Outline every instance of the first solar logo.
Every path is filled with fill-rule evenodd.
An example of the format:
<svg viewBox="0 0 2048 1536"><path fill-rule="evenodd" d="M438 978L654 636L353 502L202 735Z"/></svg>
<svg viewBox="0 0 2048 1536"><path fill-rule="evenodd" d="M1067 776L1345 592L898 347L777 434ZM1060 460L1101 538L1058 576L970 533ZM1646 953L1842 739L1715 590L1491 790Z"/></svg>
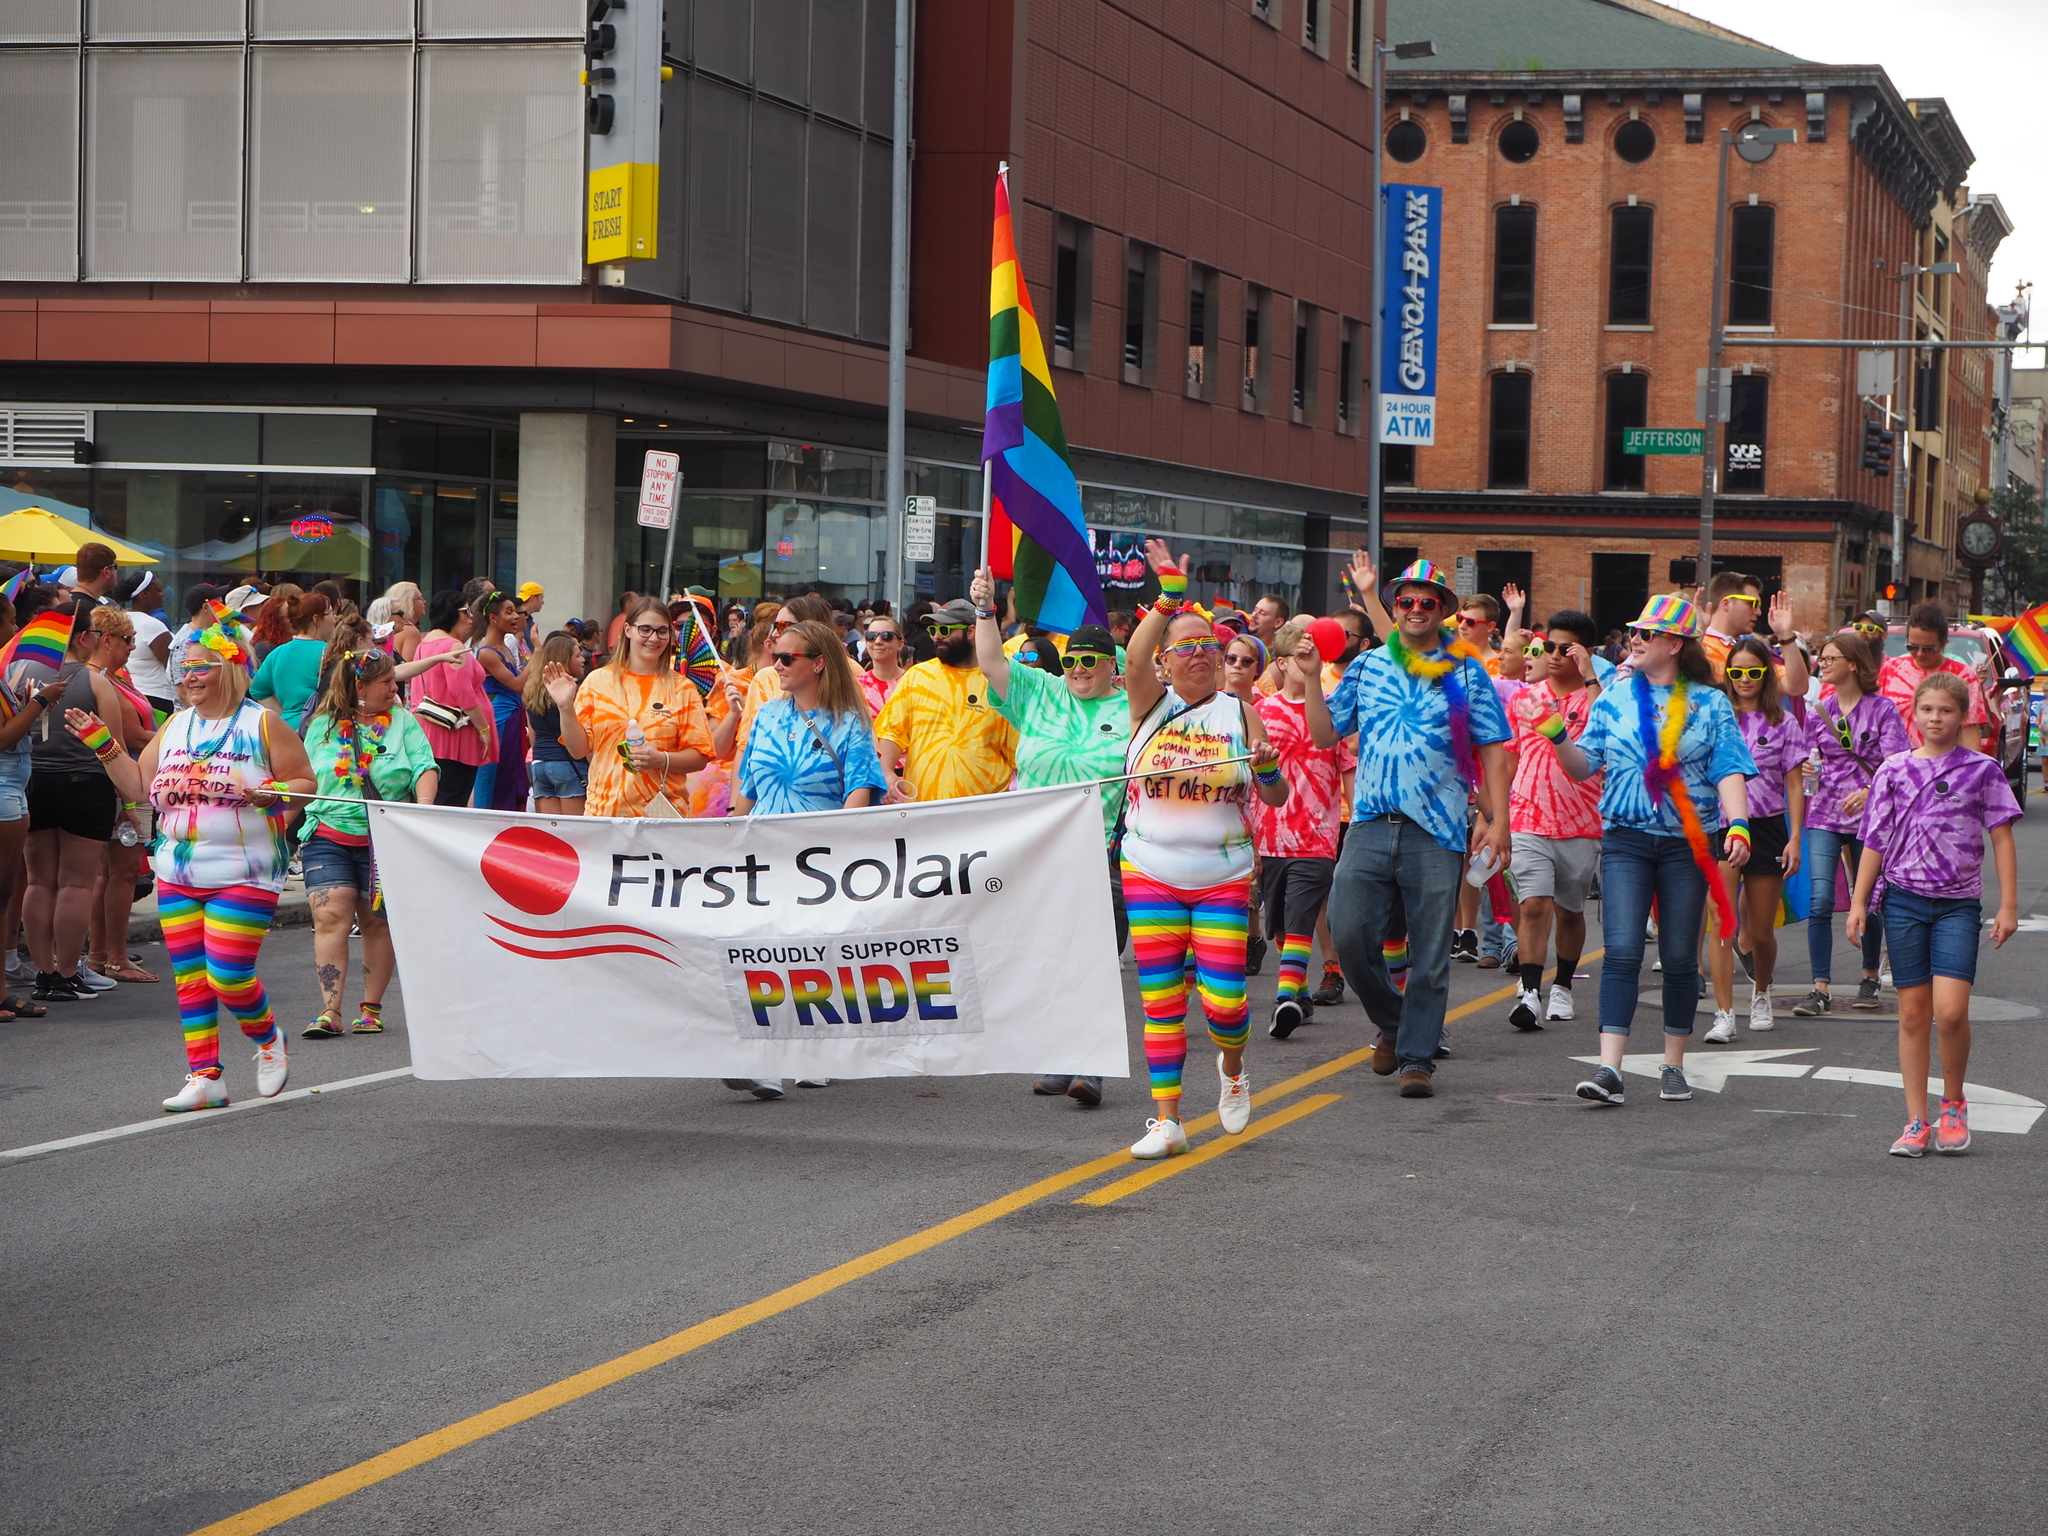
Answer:
<svg viewBox="0 0 2048 1536"><path fill-rule="evenodd" d="M984 1028L971 942L964 928L832 937L788 938L725 945L721 953L728 997L738 1035L754 1039L860 1038L981 1032Z"/></svg>

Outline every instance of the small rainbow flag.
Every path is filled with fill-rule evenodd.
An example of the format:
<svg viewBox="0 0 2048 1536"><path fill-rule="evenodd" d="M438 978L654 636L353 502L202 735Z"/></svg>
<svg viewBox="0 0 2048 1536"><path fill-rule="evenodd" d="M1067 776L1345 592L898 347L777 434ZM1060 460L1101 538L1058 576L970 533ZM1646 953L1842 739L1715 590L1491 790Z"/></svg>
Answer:
<svg viewBox="0 0 2048 1536"><path fill-rule="evenodd" d="M74 614L68 607L62 610L47 610L30 620L0 652L0 672L4 672L20 662L39 662L55 672L61 668L73 634Z"/></svg>
<svg viewBox="0 0 2048 1536"><path fill-rule="evenodd" d="M2028 677L2038 677L2048 673L2048 627L2048 602L2023 613L2004 636L2005 648L2015 667Z"/></svg>
<svg viewBox="0 0 2048 1536"><path fill-rule="evenodd" d="M32 566L26 566L0 586L0 597L4 597L11 603L17 601L22 590L35 579Z"/></svg>
<svg viewBox="0 0 2048 1536"><path fill-rule="evenodd" d="M990 345L983 455L990 509L987 533L990 565L995 576L1012 580L1019 619L1063 635L1087 623L1107 625L1107 611L1040 333L1016 255L1006 166L996 179L990 300Z"/></svg>

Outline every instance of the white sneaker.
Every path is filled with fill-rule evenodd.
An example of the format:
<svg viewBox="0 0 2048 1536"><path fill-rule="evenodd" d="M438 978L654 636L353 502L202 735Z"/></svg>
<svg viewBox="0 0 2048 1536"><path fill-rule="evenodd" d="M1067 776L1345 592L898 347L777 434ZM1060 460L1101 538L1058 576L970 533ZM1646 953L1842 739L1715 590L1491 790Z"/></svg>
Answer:
<svg viewBox="0 0 2048 1536"><path fill-rule="evenodd" d="M90 991L101 992L115 988L120 984L113 978L104 975L81 961L72 978L78 985Z"/></svg>
<svg viewBox="0 0 2048 1536"><path fill-rule="evenodd" d="M1541 1005L1541 998L1536 990L1523 987L1518 989L1516 1001L1507 1020L1513 1028L1519 1031L1533 1031L1541 1028L1538 1011Z"/></svg>
<svg viewBox="0 0 2048 1536"><path fill-rule="evenodd" d="M1754 1032L1769 1032L1775 1028L1773 1001L1770 993L1767 989L1760 992L1754 992L1750 1010L1750 1029Z"/></svg>
<svg viewBox="0 0 2048 1536"><path fill-rule="evenodd" d="M1546 1017L1550 1021L1573 1021L1575 1017L1574 995L1571 989L1553 983L1549 991Z"/></svg>
<svg viewBox="0 0 2048 1536"><path fill-rule="evenodd" d="M1704 1036L1704 1040L1709 1043L1728 1043L1735 1039L1737 1030L1735 1013L1732 1009L1715 1011L1713 1025Z"/></svg>
<svg viewBox="0 0 2048 1536"><path fill-rule="evenodd" d="M163 1110L171 1112L181 1112L226 1106L231 1102L221 1079L191 1073L187 1078L184 1088L176 1095L163 1101Z"/></svg>
<svg viewBox="0 0 2048 1536"><path fill-rule="evenodd" d="M18 950L9 950L6 961L6 977L12 981L33 981L34 973L33 968L20 954Z"/></svg>
<svg viewBox="0 0 2048 1536"><path fill-rule="evenodd" d="M260 1046L255 1055L259 1097L272 1098L284 1088L288 1075L286 1036L282 1028L278 1026L273 1042L267 1046Z"/></svg>
<svg viewBox="0 0 2048 1536"><path fill-rule="evenodd" d="M797 1086L805 1088L822 1088L831 1085L832 1080L828 1078L800 1078L796 1080Z"/></svg>
<svg viewBox="0 0 2048 1536"><path fill-rule="evenodd" d="M1131 1146L1130 1153L1136 1159L1153 1160L1186 1154L1189 1140L1178 1120L1147 1119L1147 1134Z"/></svg>
<svg viewBox="0 0 2048 1536"><path fill-rule="evenodd" d="M1221 1087L1218 1109L1219 1118L1225 1133L1233 1135L1242 1133L1248 1125L1251 1115L1251 1093L1248 1070L1233 1078L1225 1075L1222 1054L1219 1050L1217 1066Z"/></svg>

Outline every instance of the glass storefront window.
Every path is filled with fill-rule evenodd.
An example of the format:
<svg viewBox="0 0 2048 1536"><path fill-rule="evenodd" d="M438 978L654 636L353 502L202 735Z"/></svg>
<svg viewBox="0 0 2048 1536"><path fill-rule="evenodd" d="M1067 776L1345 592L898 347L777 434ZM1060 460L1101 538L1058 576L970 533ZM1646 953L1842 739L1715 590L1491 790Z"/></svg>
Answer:
<svg viewBox="0 0 2048 1536"><path fill-rule="evenodd" d="M434 589L459 589L479 573L479 519L484 506L482 490L477 485L434 484L430 546L432 550L431 572Z"/></svg>
<svg viewBox="0 0 2048 1536"><path fill-rule="evenodd" d="M941 512L935 519L934 561L912 564L914 597L942 602L966 595L973 570L979 565L981 557L982 518Z"/></svg>
<svg viewBox="0 0 2048 1536"><path fill-rule="evenodd" d="M421 563L425 545L424 532L431 506L431 487L423 482L403 482L378 479L373 493L372 538L373 590L379 594L402 580L424 586Z"/></svg>
<svg viewBox="0 0 2048 1536"><path fill-rule="evenodd" d="M199 470L100 470L96 471L92 497L97 525L128 543L159 557L158 576L180 600L166 606L174 617L183 618L182 595L190 586L203 580L231 588L253 573L263 527L263 477L252 473Z"/></svg>
<svg viewBox="0 0 2048 1536"><path fill-rule="evenodd" d="M237 573L256 572L267 582L288 581L307 589L323 579L339 582L345 595L362 604L375 594L365 590L371 578L371 536L362 518L364 482L359 478L264 476L263 481L261 535L254 549L232 561Z"/></svg>

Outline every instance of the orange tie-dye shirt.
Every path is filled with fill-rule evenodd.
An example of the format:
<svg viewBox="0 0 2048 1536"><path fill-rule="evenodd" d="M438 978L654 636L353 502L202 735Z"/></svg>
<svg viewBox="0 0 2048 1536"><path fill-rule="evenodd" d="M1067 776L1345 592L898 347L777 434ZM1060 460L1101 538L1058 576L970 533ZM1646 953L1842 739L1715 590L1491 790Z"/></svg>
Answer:
<svg viewBox="0 0 2048 1536"><path fill-rule="evenodd" d="M679 674L666 671L651 677L626 674L609 664L588 675L578 692L574 710L590 741L586 815L641 817L656 792L663 793L680 811L688 804L687 775L680 771L665 774L632 772L619 755L629 722L637 718L650 748L673 753L694 749L709 760L713 749L706 712L695 687Z"/></svg>

